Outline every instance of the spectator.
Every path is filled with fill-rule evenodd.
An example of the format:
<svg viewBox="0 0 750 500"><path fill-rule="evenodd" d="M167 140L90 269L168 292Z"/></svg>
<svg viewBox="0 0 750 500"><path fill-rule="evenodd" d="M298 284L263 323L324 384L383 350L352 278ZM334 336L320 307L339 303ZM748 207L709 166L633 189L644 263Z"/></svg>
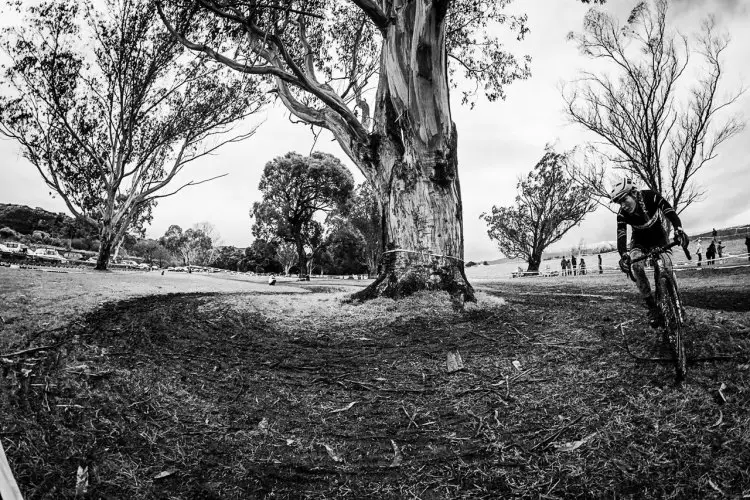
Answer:
<svg viewBox="0 0 750 500"><path fill-rule="evenodd" d="M566 274L567 263L566 260L564 255L561 259L560 263L561 267L561 275L563 276L567 275Z"/></svg>
<svg viewBox="0 0 750 500"><path fill-rule="evenodd" d="M276 284L276 280L275 275L272 274L268 279L268 284L272 286Z"/></svg>
<svg viewBox="0 0 750 500"><path fill-rule="evenodd" d="M716 254L716 249L715 240L712 240L708 247L706 251L706 264L710 266L710 265L714 265L714 261Z"/></svg>
<svg viewBox="0 0 750 500"><path fill-rule="evenodd" d="M575 256L576 255L571 255L571 257L572 275L576 276L575 275L577 274L577 260Z"/></svg>
<svg viewBox="0 0 750 500"><path fill-rule="evenodd" d="M586 265L585 261L581 256L580 263L580 273L581 275L585 275L586 273Z"/></svg>
<svg viewBox="0 0 750 500"><path fill-rule="evenodd" d="M599 274L603 274L603 270L602 259L601 254L598 254L598 268Z"/></svg>
<svg viewBox="0 0 750 500"><path fill-rule="evenodd" d="M715 240L717 236L717 232L715 228L713 228L712 231L712 239L714 239Z"/></svg>
<svg viewBox="0 0 750 500"><path fill-rule="evenodd" d="M750 262L750 233L749 233L747 234L746 235L745 244L747 251L748 255L748 259Z"/></svg>
<svg viewBox="0 0 750 500"><path fill-rule="evenodd" d="M695 247L694 253L697 255L698 259L697 263L697 267L701 267L702 255L703 249L702 251L701 239L699 238L698 237Z"/></svg>
<svg viewBox="0 0 750 500"><path fill-rule="evenodd" d="M725 247L722 243L721 239L720 241L719 239L717 247L718 258L721 259L723 258L723 250Z"/></svg>

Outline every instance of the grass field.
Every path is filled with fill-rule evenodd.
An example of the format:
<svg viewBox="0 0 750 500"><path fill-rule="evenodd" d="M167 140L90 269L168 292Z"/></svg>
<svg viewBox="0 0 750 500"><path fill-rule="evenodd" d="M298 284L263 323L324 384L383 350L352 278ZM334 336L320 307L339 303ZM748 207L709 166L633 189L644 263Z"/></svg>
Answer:
<svg viewBox="0 0 750 500"><path fill-rule="evenodd" d="M348 292L367 283L355 281L286 282L274 287L243 277L135 273L49 272L0 268L0 391L0 437L26 498L74 498L77 467L88 467L87 498L385 498L612 497L739 498L750 494L750 273L744 269L681 272L680 283L689 316L689 380L675 387L671 364L640 359L664 356L656 334L648 328L633 285L620 275L554 279L477 280L479 301L458 311L443 294L426 293L398 302L381 299L358 305L342 302ZM466 369L447 373L446 354L459 350ZM53 347L21 355L13 352L40 346Z"/></svg>

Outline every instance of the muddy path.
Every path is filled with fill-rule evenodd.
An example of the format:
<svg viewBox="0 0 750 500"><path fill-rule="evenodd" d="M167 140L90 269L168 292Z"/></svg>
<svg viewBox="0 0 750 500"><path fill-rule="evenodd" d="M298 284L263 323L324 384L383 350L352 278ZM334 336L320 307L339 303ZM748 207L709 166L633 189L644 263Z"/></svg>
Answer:
<svg viewBox="0 0 750 500"><path fill-rule="evenodd" d="M520 282L486 286L483 303L457 312L446 297L426 295L400 303L381 300L362 306L341 304L342 295L319 290L300 296L198 293L139 298L105 304L68 329L43 340L61 345L53 351L16 358L3 364L2 439L27 498L73 498L77 466L89 467L89 498L464 498L604 496L618 495L704 497L718 494L708 480L728 494L742 495L750 491L750 423L745 416L750 400L748 360L750 316L733 306L750 298L750 288L734 290L742 296L723 299L712 309L689 306L692 330L701 334L690 340L692 356L732 352L739 358L732 362L692 364L689 383L674 388L670 365L637 362L622 349L624 341L637 353L653 353L659 346L633 296L605 286L548 288ZM456 373L446 372L446 354L459 350L466 368ZM715 288L685 286L686 294L712 294ZM617 324L632 319L623 335Z"/></svg>

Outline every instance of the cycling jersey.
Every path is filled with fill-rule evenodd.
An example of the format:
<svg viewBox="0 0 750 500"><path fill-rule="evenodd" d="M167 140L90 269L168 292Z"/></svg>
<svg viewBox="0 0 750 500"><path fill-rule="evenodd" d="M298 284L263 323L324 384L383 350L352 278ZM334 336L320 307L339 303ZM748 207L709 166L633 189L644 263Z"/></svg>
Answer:
<svg viewBox="0 0 750 500"><path fill-rule="evenodd" d="M681 227L681 222L675 211L667 201L659 194L651 190L642 190L633 192L636 202L636 207L632 214L627 213L621 208L617 215L617 244L618 252L622 255L628 251L627 244L627 225L632 226L631 246L647 251L652 248L667 245L668 237L662 225L662 217L666 217L674 227Z"/></svg>

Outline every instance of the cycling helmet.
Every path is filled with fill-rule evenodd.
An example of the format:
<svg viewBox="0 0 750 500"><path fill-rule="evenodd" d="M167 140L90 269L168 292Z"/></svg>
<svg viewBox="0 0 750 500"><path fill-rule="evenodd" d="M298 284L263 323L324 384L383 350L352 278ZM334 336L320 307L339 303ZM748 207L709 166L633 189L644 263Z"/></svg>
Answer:
<svg viewBox="0 0 750 500"><path fill-rule="evenodd" d="M619 202L623 199L625 195L629 194L636 189L631 179L625 178L615 184L612 188L610 193L610 197L612 202Z"/></svg>

